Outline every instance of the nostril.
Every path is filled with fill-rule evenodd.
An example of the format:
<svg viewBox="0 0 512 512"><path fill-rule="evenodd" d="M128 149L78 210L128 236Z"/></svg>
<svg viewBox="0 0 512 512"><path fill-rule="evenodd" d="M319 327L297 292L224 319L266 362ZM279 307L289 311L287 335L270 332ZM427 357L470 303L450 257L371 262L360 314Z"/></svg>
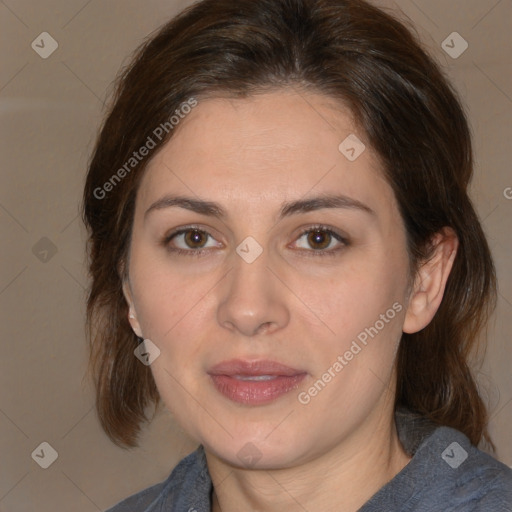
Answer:
<svg viewBox="0 0 512 512"><path fill-rule="evenodd" d="M272 324L272 322L266 322L262 324L261 324L257 330L257 334L263 334L267 332L270 328Z"/></svg>

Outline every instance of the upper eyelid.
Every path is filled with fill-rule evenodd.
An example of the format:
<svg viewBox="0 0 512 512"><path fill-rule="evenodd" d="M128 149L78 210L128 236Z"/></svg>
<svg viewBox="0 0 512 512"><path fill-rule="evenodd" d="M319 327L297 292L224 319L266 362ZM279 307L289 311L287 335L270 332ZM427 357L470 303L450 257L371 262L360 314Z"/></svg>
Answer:
<svg viewBox="0 0 512 512"><path fill-rule="evenodd" d="M186 226L170 230L170 232L164 236L164 240L169 241L176 236L181 235L189 231L195 230L206 234L210 237L216 239L209 230L195 225L189 225L191 226Z"/></svg>
<svg viewBox="0 0 512 512"><path fill-rule="evenodd" d="M198 231L205 234L210 238L214 240L217 240L209 231L195 227L186 227L184 228L180 228L174 231L173 231L168 235L165 238L166 241L169 242L176 237L179 236L183 235L190 231Z"/></svg>

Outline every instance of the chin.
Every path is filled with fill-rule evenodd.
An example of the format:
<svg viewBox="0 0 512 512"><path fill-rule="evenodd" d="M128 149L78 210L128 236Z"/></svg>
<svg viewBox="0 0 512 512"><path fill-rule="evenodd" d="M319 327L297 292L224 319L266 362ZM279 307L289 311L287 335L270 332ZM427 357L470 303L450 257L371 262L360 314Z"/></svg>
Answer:
<svg viewBox="0 0 512 512"><path fill-rule="evenodd" d="M288 436L282 436L285 438L277 438L273 440L264 438L269 434L258 436L245 435L233 436L233 438L226 444L220 444L213 439L211 443L206 440L202 442L206 451L211 453L233 466L247 469L262 470L267 470L276 469L294 466L300 459L306 459L305 447L303 438L299 444Z"/></svg>

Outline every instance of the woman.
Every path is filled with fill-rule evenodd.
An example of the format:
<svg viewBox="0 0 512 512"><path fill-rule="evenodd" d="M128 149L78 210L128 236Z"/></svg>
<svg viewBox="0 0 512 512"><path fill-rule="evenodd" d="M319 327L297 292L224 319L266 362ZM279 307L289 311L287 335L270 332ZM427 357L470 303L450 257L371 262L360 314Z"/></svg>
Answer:
<svg viewBox="0 0 512 512"><path fill-rule="evenodd" d="M390 16L360 0L202 0L166 25L140 49L122 76L91 160L84 195L84 219L90 231L91 289L87 308L92 365L100 422L111 439L120 446L134 447L149 405L164 404L200 446L177 466L167 480L119 503L110 511L354 511L511 510L511 470L475 446L488 441L486 410L468 366L468 358L495 302L495 275L489 249L466 190L472 174L471 143L466 119L451 87L408 30Z"/></svg>

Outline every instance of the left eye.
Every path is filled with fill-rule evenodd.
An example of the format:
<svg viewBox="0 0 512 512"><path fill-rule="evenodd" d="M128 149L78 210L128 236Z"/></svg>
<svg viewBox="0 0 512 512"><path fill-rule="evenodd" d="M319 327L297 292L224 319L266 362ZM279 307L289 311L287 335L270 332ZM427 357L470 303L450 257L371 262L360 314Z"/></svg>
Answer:
<svg viewBox="0 0 512 512"><path fill-rule="evenodd" d="M302 232L298 239L299 241L305 238L307 246L298 247L302 249L313 249L313 251L330 252L334 252L336 247L340 245L342 246L347 244L346 240L339 234L329 229L320 227L315 227Z"/></svg>

